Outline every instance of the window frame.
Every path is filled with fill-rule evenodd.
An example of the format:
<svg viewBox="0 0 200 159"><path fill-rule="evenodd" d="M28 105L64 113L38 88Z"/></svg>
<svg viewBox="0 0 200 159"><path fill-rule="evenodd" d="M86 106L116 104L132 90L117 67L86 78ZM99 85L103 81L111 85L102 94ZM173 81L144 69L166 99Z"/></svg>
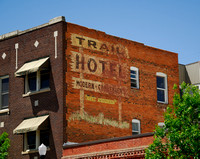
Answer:
<svg viewBox="0 0 200 159"><path fill-rule="evenodd" d="M159 90L163 90L164 92L164 96L165 100L163 101L159 101L158 98L158 92L157 95L157 102L160 103L168 104L168 90L167 75L164 73L160 72L156 72L156 86L157 90L156 88L157 92ZM164 82L164 84L165 88L158 88L157 85L157 77L163 77L164 79L165 84Z"/></svg>
<svg viewBox="0 0 200 159"><path fill-rule="evenodd" d="M2 80L4 79L8 79L9 81L9 75L4 75L6 76L1 76L0 79L0 111L7 109L8 109L9 105L9 83L10 83L8 80L8 92L4 92L3 94L2 89ZM2 95L6 95L4 94L8 94L8 105L7 106L3 108L3 107L2 104L3 106L2 101Z"/></svg>
<svg viewBox="0 0 200 159"><path fill-rule="evenodd" d="M131 66L130 69L130 85L132 82L131 81L132 79L136 81L136 87L132 87L131 85L131 88L134 88L139 89L139 69L137 67ZM132 75L131 71L136 71L136 78L132 78L131 75Z"/></svg>
<svg viewBox="0 0 200 159"><path fill-rule="evenodd" d="M138 131L134 130L133 129L133 125L132 128L132 135L142 134L141 133L141 125L140 120L136 119L132 119L132 125L134 123L138 124ZM136 132L137 134L133 134L133 132ZM137 133L137 132L138 132L139 133Z"/></svg>
<svg viewBox="0 0 200 159"><path fill-rule="evenodd" d="M40 69L37 71L32 73L36 73L36 90L32 91L30 90L29 85L29 74L32 74L27 72L25 76L25 81L24 79L25 83L25 95L28 94L33 94L37 92L42 92L47 90L47 92L50 88L50 69L46 69L48 70L49 78L49 86L45 88L41 88L41 72L44 70Z"/></svg>
<svg viewBox="0 0 200 159"><path fill-rule="evenodd" d="M47 130L49 134L49 139L48 137L49 142L48 140L49 144L50 144L50 129L43 129L39 130L39 129L35 131L31 131L34 132L36 132L36 136L35 141L36 139L35 143L35 147L36 148L32 149L27 148L29 147L28 142L28 133L29 133L31 132L27 132L23 134L23 146L24 144L23 148L23 152L26 152L38 150L38 147L42 144L40 138L40 132L44 130ZM48 147L46 148L49 148L49 145L44 145Z"/></svg>

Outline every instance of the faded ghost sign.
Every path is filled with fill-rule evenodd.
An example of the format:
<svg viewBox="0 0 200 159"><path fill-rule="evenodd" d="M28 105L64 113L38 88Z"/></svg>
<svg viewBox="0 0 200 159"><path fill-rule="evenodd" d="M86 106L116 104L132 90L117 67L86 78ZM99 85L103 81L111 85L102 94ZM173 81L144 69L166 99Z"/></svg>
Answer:
<svg viewBox="0 0 200 159"><path fill-rule="evenodd" d="M130 72L129 67L125 61L129 58L128 49L120 44L114 44L106 42L80 35L76 34L71 34L71 39L72 45L85 49L80 49L80 52L71 51L70 60L70 66L72 72L77 72L76 76L79 75L79 77L72 77L72 88L80 90L80 110L74 113L73 112L69 118L69 121L74 120L84 120L90 123L109 125L120 128L124 128L128 129L130 125L127 121L122 121L122 106L121 97L129 98L129 89L126 85L130 79ZM119 117L118 121L107 118L104 118L104 114L100 112L100 115L96 116L89 114L84 110L86 106L84 101L89 101L96 102L104 104L109 104L118 105ZM85 95L85 91L88 91L115 96L115 100L99 97ZM86 49L91 49L93 53L99 54L100 52L101 57L88 55ZM91 80L90 76L86 76L83 74L89 74L103 78L91 78L96 80ZM111 56L114 58L105 58Z"/></svg>
<svg viewBox="0 0 200 159"><path fill-rule="evenodd" d="M94 50L96 51L100 51L106 53L106 54L115 55L119 57L122 57L129 58L128 52L127 48L122 45L116 44L112 44L107 42L103 42L96 39L90 38L88 37L75 34L71 34L71 37L72 45L85 48L88 49Z"/></svg>
<svg viewBox="0 0 200 159"><path fill-rule="evenodd" d="M119 62L114 61L102 58L91 56L84 54L83 55L79 53L75 52L72 52L71 58L72 64L71 62L71 67L72 71L77 72L81 72L98 76L102 76L106 78L111 78L120 80L125 81L128 79L128 71L129 71L128 67L126 63L123 63L119 64Z"/></svg>
<svg viewBox="0 0 200 159"><path fill-rule="evenodd" d="M113 85L111 84L107 84L102 82L94 81L85 79L75 78L77 77L72 77L73 83L73 88L75 89L79 89L91 91L101 93L107 94L111 94L117 96L129 97L128 96L128 91L127 87Z"/></svg>

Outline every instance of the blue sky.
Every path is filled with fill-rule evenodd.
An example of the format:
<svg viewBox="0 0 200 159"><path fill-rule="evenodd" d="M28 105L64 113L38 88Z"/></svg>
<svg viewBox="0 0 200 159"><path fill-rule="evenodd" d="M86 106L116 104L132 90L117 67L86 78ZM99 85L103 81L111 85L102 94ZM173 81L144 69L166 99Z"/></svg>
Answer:
<svg viewBox="0 0 200 159"><path fill-rule="evenodd" d="M186 64L198 61L200 61L200 46L199 42L200 32L200 0L0 0L0 35L17 30L25 30L47 22L51 19L58 16L65 16L67 22L78 24L87 27L103 31L108 34L143 43L146 45L174 52L179 53L179 63Z"/></svg>

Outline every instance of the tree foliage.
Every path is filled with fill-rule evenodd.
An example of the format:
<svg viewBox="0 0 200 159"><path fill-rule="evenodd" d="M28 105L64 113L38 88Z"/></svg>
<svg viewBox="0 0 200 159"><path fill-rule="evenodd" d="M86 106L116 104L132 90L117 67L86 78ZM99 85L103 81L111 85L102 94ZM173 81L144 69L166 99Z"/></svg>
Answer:
<svg viewBox="0 0 200 159"><path fill-rule="evenodd" d="M173 101L173 106L168 106L164 118L164 122L165 124L163 128L157 126L155 131L153 145L152 143L146 151L145 158L150 159L166 159L170 158L179 159L185 159L193 157L197 159L200 159L200 93L199 89L195 86L189 85L182 82L181 88L182 94L181 98L179 93L175 93ZM173 87L178 91L177 86Z"/></svg>
<svg viewBox="0 0 200 159"><path fill-rule="evenodd" d="M6 158L8 155L8 149L10 146L10 141L8 137L8 134L5 132L3 132L0 136L0 159L6 159Z"/></svg>

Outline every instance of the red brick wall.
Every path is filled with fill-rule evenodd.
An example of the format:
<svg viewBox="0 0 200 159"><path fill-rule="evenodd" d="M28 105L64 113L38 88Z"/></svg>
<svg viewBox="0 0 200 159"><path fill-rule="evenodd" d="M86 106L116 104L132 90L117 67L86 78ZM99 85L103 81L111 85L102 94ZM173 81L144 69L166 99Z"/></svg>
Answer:
<svg viewBox="0 0 200 159"><path fill-rule="evenodd" d="M76 158L81 158L84 156L85 156L92 158L97 156L101 156L102 159L104 155L106 156L114 154L114 155L119 154L120 154L120 157L117 158L126 158L122 155L123 153L127 154L130 152L136 152L136 154L134 154L131 156L129 157L135 157L140 151L145 149L149 145L153 143L153 135L147 135L146 137L144 133L144 136L140 137L132 138L130 136L125 138L117 139L119 138L114 139L110 139L110 141L97 141L93 143L83 143L83 145L74 145L68 146L63 149L63 159L73 157L75 154ZM143 155L139 157L141 157L145 154L141 154Z"/></svg>
<svg viewBox="0 0 200 159"><path fill-rule="evenodd" d="M50 122L51 126L50 139L50 149L52 150L47 152L47 158L60 158L62 154L63 134L64 129L63 128L63 105L66 103L63 103L63 83L64 79L63 74L63 57L64 53L63 48L64 44L63 43L63 23L59 23L32 31L26 33L15 37L0 41L0 76L9 75L9 106L10 114L0 114L0 122L4 122L4 127L0 129L0 134L4 131L8 132L11 142L11 146L9 149L9 159L26 159L33 158L39 154L37 153L22 155L21 153L23 150L23 135L14 135L13 130L22 122L24 118L28 118L45 114L49 114ZM15 43L19 43L18 56L18 69L26 62L42 57L49 56L50 58L51 73L50 76L50 91L26 97L21 97L24 93L24 77L15 77L14 73L17 71L15 67L16 65L16 56ZM54 31L58 31L58 56L55 60L55 44ZM5 60L1 59L1 55L5 52L7 56L6 56ZM39 105L35 108L34 103L37 99L39 101ZM34 45L36 39L39 43L37 49Z"/></svg>
<svg viewBox="0 0 200 159"><path fill-rule="evenodd" d="M67 23L67 31L65 35L67 46L65 53L67 66L66 77L67 90L66 94L67 116L67 140L73 142L82 142L100 139L108 138L131 135L132 133L131 123L132 119L139 119L141 122L141 133L152 132L158 123L163 121L163 113L168 104L163 104L157 103L156 72L161 72L167 74L168 86L168 92L169 104L172 104L172 100L174 92L172 88L175 83L178 84L179 79L178 70L178 57L176 53L170 52L143 45L144 44L108 35L102 32L90 29L69 23ZM129 70L131 66L139 68L139 73L140 89L130 89L130 74ZM118 89L115 91L104 89L98 89L99 85L107 86L111 89ZM79 85L81 81L88 84L84 88Z"/></svg>

